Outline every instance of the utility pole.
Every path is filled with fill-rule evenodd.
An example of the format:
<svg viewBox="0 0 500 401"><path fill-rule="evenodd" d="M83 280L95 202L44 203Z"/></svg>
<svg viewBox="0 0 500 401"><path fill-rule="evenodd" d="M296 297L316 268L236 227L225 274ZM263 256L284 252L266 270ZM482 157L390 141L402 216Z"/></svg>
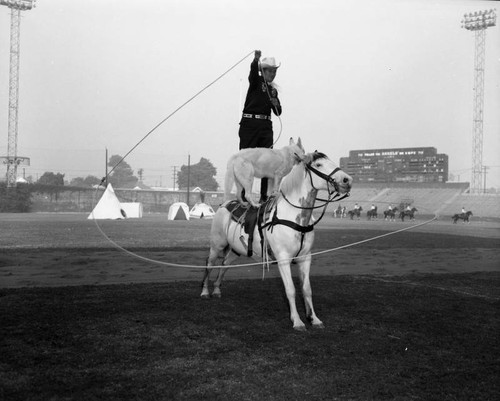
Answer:
<svg viewBox="0 0 500 401"><path fill-rule="evenodd" d="M108 185L108 150L106 146L105 151L105 184L104 182L106 189Z"/></svg>
<svg viewBox="0 0 500 401"><path fill-rule="evenodd" d="M178 166L171 166L173 170L173 189L175 192L176 184L177 174L177 170Z"/></svg>
<svg viewBox="0 0 500 401"><path fill-rule="evenodd" d="M482 166L483 170L484 185L483 186L484 191L482 192L486 193L487 192L486 179L487 173L487 169L489 169L489 166Z"/></svg>
<svg viewBox="0 0 500 401"><path fill-rule="evenodd" d="M35 5L35 0L0 0L0 5L5 5L11 9L10 42L10 57L9 80L9 102L8 125L8 145L7 156L0 158L7 167L7 187L16 187L17 171L18 165L30 165L30 159L26 157L18 157L17 152L18 122L19 75L20 36L20 31L21 11L31 10Z"/></svg>
<svg viewBox="0 0 500 401"><path fill-rule="evenodd" d="M462 23L462 28L475 32L474 87L473 118L472 163L470 193L481 193L481 180L482 168L483 146L483 122L484 100L484 80L485 58L485 50L486 28L496 26L496 14L494 9L465 14Z"/></svg>
<svg viewBox="0 0 500 401"><path fill-rule="evenodd" d="M189 204L190 186L190 154L188 154L188 168L187 185L187 202L186 202L189 208Z"/></svg>

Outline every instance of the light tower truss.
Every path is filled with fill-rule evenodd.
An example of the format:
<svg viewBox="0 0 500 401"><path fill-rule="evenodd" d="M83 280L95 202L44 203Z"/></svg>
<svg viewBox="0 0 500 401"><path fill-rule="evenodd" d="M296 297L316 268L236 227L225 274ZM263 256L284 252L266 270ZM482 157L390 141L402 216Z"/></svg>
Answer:
<svg viewBox="0 0 500 401"><path fill-rule="evenodd" d="M19 66L20 44L20 25L21 11L31 10L35 5L35 0L0 0L0 5L4 5L10 8L11 12L10 37L10 58L9 81L9 102L8 125L8 137L7 156L0 159L7 167L7 186L12 187L16 185L17 173L17 169L18 165L29 165L29 158L25 157L18 157L17 152L18 121L19 85Z"/></svg>
<svg viewBox="0 0 500 401"><path fill-rule="evenodd" d="M475 32L474 71L474 88L473 111L472 146L472 161L470 193L479 193L483 192L482 184L483 164L483 127L484 105L484 87L485 53L486 29L496 25L496 10L491 9L483 11L465 14L462 23L462 28Z"/></svg>

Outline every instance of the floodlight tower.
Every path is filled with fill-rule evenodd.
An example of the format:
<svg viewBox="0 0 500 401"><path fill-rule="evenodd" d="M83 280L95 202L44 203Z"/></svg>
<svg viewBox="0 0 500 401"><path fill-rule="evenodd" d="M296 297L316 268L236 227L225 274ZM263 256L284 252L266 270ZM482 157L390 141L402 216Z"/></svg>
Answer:
<svg viewBox="0 0 500 401"><path fill-rule="evenodd" d="M17 165L22 164L29 165L29 158L22 157L18 157L17 152L18 118L19 77L19 60L20 38L20 23L21 11L31 10L35 5L35 0L0 0L0 5L5 5L11 9L10 44L9 93L8 133L8 144L7 157L2 158L3 162L7 165L7 186L12 187L16 185L17 173Z"/></svg>
<svg viewBox="0 0 500 401"><path fill-rule="evenodd" d="M482 174L483 136L483 120L484 98L484 80L485 58L485 51L486 29L496 25L496 10L491 9L483 11L465 14L462 23L462 28L475 32L475 51L474 74L474 92L473 115L473 132L471 184L470 189L471 193L478 193L482 192L482 182L481 178Z"/></svg>

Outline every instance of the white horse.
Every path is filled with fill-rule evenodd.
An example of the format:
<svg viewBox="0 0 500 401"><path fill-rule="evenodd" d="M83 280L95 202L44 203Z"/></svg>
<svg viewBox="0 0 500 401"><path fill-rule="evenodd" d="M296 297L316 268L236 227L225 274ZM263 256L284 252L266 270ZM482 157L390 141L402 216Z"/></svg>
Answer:
<svg viewBox="0 0 500 401"><path fill-rule="evenodd" d="M323 200L323 215L328 203L341 195L348 196L352 183L352 178L340 169L324 153L314 152L300 157L299 163L294 166L292 170L281 182L279 194L273 197L259 208L261 217L253 231L253 242L248 245L249 235L244 231L243 221L235 221L227 207L232 201L226 202L217 210L212 223L211 231L210 250L202 286L201 298L209 298L209 276L219 257L223 258L222 266L227 266L240 255L246 254L249 247L253 248L253 258L266 261L269 249L276 259L289 303L290 311L290 318L293 323L293 328L301 331L305 330L305 325L299 316L295 302L295 289L290 268L291 262L295 260L299 268L306 313L313 327L324 328L323 322L316 316L313 306L311 287L309 277L311 261L311 250L314 240L313 227L322 217L313 222L312 214L317 196L319 190L328 190L329 200ZM221 267L212 293L214 297L221 297L220 285L227 268Z"/></svg>

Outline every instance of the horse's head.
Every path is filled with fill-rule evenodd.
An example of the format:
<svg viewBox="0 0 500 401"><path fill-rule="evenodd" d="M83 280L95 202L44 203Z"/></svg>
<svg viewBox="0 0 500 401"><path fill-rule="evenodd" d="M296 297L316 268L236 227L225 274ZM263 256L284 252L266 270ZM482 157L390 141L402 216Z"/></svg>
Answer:
<svg viewBox="0 0 500 401"><path fill-rule="evenodd" d="M303 155L302 160L306 169L310 174L313 187L317 189L324 189L331 193L337 192L341 194L349 193L352 186L352 177L347 174L341 169L323 153L317 151Z"/></svg>

